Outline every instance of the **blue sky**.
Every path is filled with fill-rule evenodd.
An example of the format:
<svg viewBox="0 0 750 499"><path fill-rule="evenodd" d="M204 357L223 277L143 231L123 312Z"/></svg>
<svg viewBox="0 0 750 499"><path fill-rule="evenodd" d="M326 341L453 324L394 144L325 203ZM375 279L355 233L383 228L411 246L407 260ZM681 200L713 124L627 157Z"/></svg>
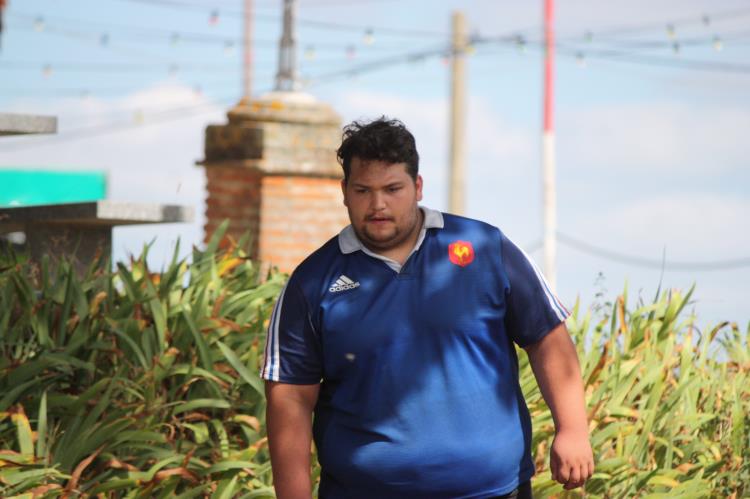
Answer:
<svg viewBox="0 0 750 499"><path fill-rule="evenodd" d="M667 271L600 257L560 242L558 248L558 291L564 302L589 304L600 290L612 300L628 280L631 297L651 298L657 287L685 289L696 283L694 310L703 326L727 319L746 324L750 319L750 266L718 271L670 270L669 262L695 263L747 259L750 246L750 206L747 132L750 128L750 6L744 1L677 0L613 2L571 0L557 2L558 43L556 109L559 230L569 237L609 251L658 262L666 253ZM60 133L54 137L4 138L0 144L0 166L107 171L110 198L124 201L180 203L195 206L198 216L195 224L116 229L115 257L122 258L156 236L152 259L155 266L163 262L177 236L186 244L201 244L205 190L202 170L193 164L202 157L204 126L225 121L226 110L240 98L241 0L9 0L0 56L0 111L58 115ZM504 37L502 42L478 44L468 63L468 149L467 214L498 225L519 244L533 251L541 236L541 33L542 1L299 0L297 36L301 74L310 93L333 106L345 121L384 114L402 119L417 136L425 182L425 204L441 209L447 208L448 67L439 55L348 77L346 73L372 61L440 49L448 44L451 11L462 9L475 38ZM255 95L271 89L276 66L281 8L279 0L255 0Z"/></svg>

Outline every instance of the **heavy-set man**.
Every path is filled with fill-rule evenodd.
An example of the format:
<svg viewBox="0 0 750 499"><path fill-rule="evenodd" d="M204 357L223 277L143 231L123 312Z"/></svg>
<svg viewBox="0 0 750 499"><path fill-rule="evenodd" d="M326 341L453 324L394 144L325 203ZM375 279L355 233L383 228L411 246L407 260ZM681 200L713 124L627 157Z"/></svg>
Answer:
<svg viewBox="0 0 750 499"><path fill-rule="evenodd" d="M311 498L310 457L311 439L315 441L321 466L320 499L479 499L505 497L531 497L530 479L535 471L530 449L531 422L519 385L515 343L526 350L540 389L552 412L556 433L550 456L553 477L567 488L580 487L594 471L578 357L564 323L567 313L530 259L495 226L419 206L423 185L414 138L401 122L383 118L367 123L355 122L345 127L338 157L345 173L341 188L351 223L299 265L281 293L270 320L262 377L267 381L267 425L275 487L279 499Z"/></svg>

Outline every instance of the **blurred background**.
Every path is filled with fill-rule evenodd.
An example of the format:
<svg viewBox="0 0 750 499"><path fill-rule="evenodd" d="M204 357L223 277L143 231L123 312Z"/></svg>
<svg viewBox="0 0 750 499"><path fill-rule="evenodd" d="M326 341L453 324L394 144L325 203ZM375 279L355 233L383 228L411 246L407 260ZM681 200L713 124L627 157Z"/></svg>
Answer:
<svg viewBox="0 0 750 499"><path fill-rule="evenodd" d="M694 0L632 1L560 0L555 6L556 68L554 113L557 175L557 292L569 307L579 298L584 306L612 299L628 283L631 298L651 299L658 288L696 288L693 307L702 326L729 319L745 324L750 320L750 221L750 144L750 4L741 0ZM155 239L149 260L155 269L167 262L178 237L186 255L191 245L202 245L205 205L205 171L194 164L203 157L205 126L226 122L226 112L242 98L243 0L6 0L3 15L0 60L0 112L53 115L59 118L57 135L5 138L0 143L0 168L106 172L109 200L186 204L195 208L194 223L115 228L112 256L120 261ZM494 224L542 263L543 2L416 0L298 0L295 21L297 65L301 89L333 107L345 122L385 115L403 120L417 138L427 206L448 210L451 17L458 10L466 17L470 44L466 52L466 165L465 214ZM254 98L274 89L284 8L280 0L254 0L252 15L252 85Z"/></svg>

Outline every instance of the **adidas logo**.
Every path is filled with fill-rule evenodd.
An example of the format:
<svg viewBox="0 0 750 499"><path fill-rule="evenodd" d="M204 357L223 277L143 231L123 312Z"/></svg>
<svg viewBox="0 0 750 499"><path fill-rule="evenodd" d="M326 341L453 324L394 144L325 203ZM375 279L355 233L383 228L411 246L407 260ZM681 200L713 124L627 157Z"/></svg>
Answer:
<svg viewBox="0 0 750 499"><path fill-rule="evenodd" d="M329 289L330 292L337 292L349 290L354 289L360 286L359 282L352 281L351 279L346 276L342 274L331 286Z"/></svg>

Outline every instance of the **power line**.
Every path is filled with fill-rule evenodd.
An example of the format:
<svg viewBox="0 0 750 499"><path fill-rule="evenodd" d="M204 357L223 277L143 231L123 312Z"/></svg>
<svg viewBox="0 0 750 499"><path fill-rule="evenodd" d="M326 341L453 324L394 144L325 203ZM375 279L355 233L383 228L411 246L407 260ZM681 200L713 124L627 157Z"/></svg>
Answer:
<svg viewBox="0 0 750 499"><path fill-rule="evenodd" d="M369 30L377 31L379 33L410 37L438 37L445 38L450 35L445 32L418 29L398 28L387 26L357 25L312 19L298 18L295 21L298 25L331 30L365 32ZM197 9L203 11L214 11L224 15L228 15L232 17L240 17L244 15L242 11L217 8L213 8L200 5L182 0L120 0L123 1L151 5L159 5L168 7ZM280 23L280 18L275 16L255 15L256 20Z"/></svg>
<svg viewBox="0 0 750 499"><path fill-rule="evenodd" d="M750 267L750 258L744 258L712 261L694 262L673 262L666 260L662 260L650 259L613 251L593 245L589 243L575 238L558 231L556 236L560 242L579 251L613 261L642 267L680 271L715 271L730 270L740 268Z"/></svg>

